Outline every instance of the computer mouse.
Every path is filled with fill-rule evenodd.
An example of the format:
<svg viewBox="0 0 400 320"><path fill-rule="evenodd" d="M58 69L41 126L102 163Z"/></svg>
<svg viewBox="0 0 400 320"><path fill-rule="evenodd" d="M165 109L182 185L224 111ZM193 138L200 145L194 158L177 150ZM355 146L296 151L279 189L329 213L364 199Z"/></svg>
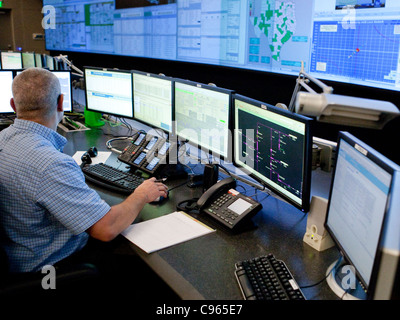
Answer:
<svg viewBox="0 0 400 320"><path fill-rule="evenodd" d="M168 190L167 192L167 196L165 197L161 196L157 198L157 199L152 202L153 203L158 204L166 200L167 198L168 200L169 192Z"/></svg>

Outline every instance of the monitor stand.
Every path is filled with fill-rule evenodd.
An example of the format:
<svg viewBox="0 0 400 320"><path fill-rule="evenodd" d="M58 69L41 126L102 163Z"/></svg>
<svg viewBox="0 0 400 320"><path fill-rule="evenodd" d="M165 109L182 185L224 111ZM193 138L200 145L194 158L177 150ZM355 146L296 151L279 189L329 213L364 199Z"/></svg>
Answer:
<svg viewBox="0 0 400 320"><path fill-rule="evenodd" d="M343 300L366 300L367 295L364 289L361 285L354 273L354 267L342 261L337 267L338 260L329 266L326 273L327 277L326 281L331 289L337 296Z"/></svg>

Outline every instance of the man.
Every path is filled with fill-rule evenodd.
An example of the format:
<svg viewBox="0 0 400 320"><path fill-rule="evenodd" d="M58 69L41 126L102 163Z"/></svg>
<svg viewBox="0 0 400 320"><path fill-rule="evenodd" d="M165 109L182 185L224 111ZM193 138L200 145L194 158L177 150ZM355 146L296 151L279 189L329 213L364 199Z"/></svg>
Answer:
<svg viewBox="0 0 400 320"><path fill-rule="evenodd" d="M101 199L98 194L87 186L80 168L71 157L61 152L67 141L55 131L63 116L63 97L58 79L48 70L37 68L30 68L21 73L14 79L12 87L13 97L10 102L17 116L14 124L0 133L0 244L7 253L11 271L19 272L38 271L46 264L53 265L79 251L85 246L90 236L96 239L107 242L113 239L133 222L145 204L155 200L160 196L166 197L167 187L153 178L145 181L123 202L111 207Z"/></svg>

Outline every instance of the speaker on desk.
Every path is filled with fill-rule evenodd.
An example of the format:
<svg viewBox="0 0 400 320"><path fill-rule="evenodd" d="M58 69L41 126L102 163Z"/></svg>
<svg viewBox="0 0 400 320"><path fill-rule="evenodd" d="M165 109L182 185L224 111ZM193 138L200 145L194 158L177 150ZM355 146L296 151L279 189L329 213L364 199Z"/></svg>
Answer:
<svg viewBox="0 0 400 320"><path fill-rule="evenodd" d="M331 237L328 233L324 226L327 210L328 200L324 198L316 196L313 196L311 200L310 209L308 216L307 222L307 226L303 241L318 251L323 251L335 245Z"/></svg>
<svg viewBox="0 0 400 320"><path fill-rule="evenodd" d="M219 171L218 165L216 164L207 164L204 166L203 183L203 192L204 192L212 186L217 183L218 179Z"/></svg>

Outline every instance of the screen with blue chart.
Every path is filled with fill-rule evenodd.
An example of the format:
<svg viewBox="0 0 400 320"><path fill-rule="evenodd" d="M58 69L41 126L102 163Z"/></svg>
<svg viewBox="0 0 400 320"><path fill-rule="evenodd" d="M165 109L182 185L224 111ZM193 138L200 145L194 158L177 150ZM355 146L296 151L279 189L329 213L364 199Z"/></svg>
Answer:
<svg viewBox="0 0 400 320"><path fill-rule="evenodd" d="M172 0L155 1L147 0L136 1L116 0L43 0L44 5L54 6L56 13L56 29L45 29L47 50L83 52L140 57L224 66L292 75L298 75L303 63L306 72L318 78L400 91L399 35L400 31L400 0L236 0L194 1Z"/></svg>
<svg viewBox="0 0 400 320"><path fill-rule="evenodd" d="M365 21L355 21L354 28L344 29L340 22L317 22L314 24L313 43L314 50L312 50L310 72L327 77L336 77L345 81L351 81L355 83L369 82L377 84L380 83L386 86L398 86L398 78L397 74L400 42L400 20L367 20Z"/></svg>

